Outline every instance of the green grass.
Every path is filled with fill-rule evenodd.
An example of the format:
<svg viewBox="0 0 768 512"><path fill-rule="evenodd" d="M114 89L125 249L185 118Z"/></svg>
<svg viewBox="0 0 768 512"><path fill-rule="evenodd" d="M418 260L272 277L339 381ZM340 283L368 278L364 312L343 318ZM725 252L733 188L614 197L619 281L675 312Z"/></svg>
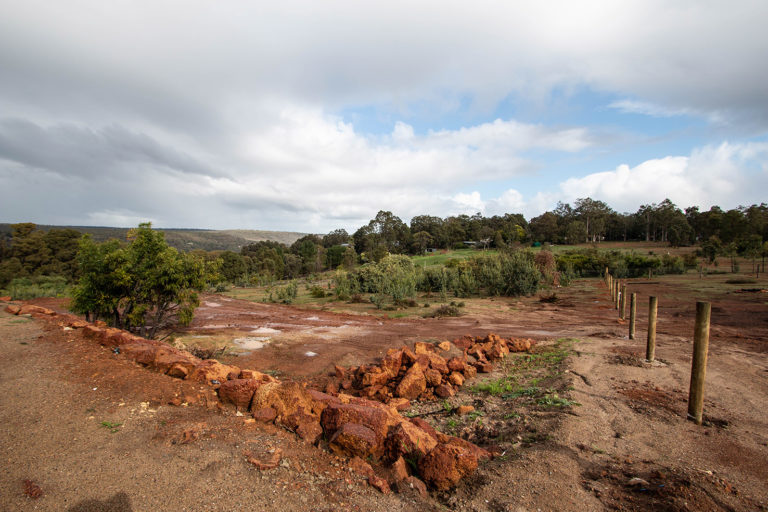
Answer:
<svg viewBox="0 0 768 512"><path fill-rule="evenodd" d="M66 297L70 292L70 287L65 278L60 276L33 276L35 277L14 278L5 289L0 290L0 295L9 295L15 300L28 300L41 297Z"/></svg>
<svg viewBox="0 0 768 512"><path fill-rule="evenodd" d="M475 385L470 389L474 392L481 392L496 396L512 392L516 387L516 380L514 376L503 376L494 380L486 380Z"/></svg>
<svg viewBox="0 0 768 512"><path fill-rule="evenodd" d="M477 255L486 254L484 255L496 254L498 251L494 249L483 250L473 249L463 249L459 250L449 250L418 256L413 256L412 260L415 266L424 267L443 265L450 259L467 259Z"/></svg>
<svg viewBox="0 0 768 512"><path fill-rule="evenodd" d="M111 433L115 433L119 431L119 427L120 427L124 424L117 422L102 421L101 426L111 431L109 432Z"/></svg>

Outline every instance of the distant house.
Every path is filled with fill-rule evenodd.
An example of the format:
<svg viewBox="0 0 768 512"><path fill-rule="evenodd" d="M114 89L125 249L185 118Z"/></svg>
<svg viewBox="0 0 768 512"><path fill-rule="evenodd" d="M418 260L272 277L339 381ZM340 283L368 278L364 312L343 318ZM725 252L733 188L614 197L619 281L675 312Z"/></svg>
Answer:
<svg viewBox="0 0 768 512"><path fill-rule="evenodd" d="M438 252L438 249L436 248L427 248L425 249L426 253L434 253Z"/></svg>
<svg viewBox="0 0 768 512"><path fill-rule="evenodd" d="M479 242L473 241L463 241L463 244L467 247L476 247L478 243Z"/></svg>

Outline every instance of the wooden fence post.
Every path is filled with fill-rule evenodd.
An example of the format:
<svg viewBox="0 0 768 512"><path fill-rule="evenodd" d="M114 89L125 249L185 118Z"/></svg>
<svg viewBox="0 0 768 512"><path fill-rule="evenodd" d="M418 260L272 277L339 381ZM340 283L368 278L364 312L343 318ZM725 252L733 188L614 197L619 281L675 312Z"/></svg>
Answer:
<svg viewBox="0 0 768 512"><path fill-rule="evenodd" d="M630 311L629 334L629 339L632 340L635 338L636 311L636 293L632 293L630 303Z"/></svg>
<svg viewBox="0 0 768 512"><path fill-rule="evenodd" d="M626 317L626 296L627 288L626 284L621 286L620 301L620 317L623 321Z"/></svg>
<svg viewBox="0 0 768 512"><path fill-rule="evenodd" d="M657 317L658 301L656 296L650 296L649 299L648 328L647 338L646 359L648 361L653 361L655 357L656 339L656 331Z"/></svg>
<svg viewBox="0 0 768 512"><path fill-rule="evenodd" d="M693 355L689 395L688 412L688 419L693 421L698 425L702 425L703 415L703 393L707 362L711 311L711 303L699 301L696 305L696 319L694 337Z"/></svg>

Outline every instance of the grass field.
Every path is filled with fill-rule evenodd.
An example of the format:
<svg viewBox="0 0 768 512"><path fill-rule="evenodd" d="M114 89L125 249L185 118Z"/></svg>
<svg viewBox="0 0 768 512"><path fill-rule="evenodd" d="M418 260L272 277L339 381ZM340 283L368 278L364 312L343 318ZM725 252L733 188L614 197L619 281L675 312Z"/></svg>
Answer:
<svg viewBox="0 0 768 512"><path fill-rule="evenodd" d="M439 250L438 252L412 257L415 266L428 267L440 265L444 265L448 260L455 259L466 259L483 254L496 254L498 251L494 249L483 250L471 249L462 249L458 250Z"/></svg>

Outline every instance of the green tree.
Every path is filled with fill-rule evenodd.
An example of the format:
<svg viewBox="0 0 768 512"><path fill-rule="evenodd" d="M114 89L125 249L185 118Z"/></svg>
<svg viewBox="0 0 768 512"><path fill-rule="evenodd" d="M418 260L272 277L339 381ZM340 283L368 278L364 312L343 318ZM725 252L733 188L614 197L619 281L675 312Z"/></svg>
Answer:
<svg viewBox="0 0 768 512"><path fill-rule="evenodd" d="M340 245L335 245L330 247L326 250L325 257L325 265L330 269L335 269L341 265L344 261L344 257L347 247Z"/></svg>
<svg viewBox="0 0 768 512"><path fill-rule="evenodd" d="M573 221L568 224L566 231L566 240L568 244L577 244L586 239L588 233L584 223L580 221Z"/></svg>
<svg viewBox="0 0 768 512"><path fill-rule="evenodd" d="M539 216L531 219L530 224L531 235L535 241L542 242L548 242L553 243L557 242L558 230L558 216L551 212L547 212Z"/></svg>
<svg viewBox="0 0 768 512"><path fill-rule="evenodd" d="M78 250L78 242L82 235L79 231L67 228L61 229L53 228L43 235L43 239L45 244L51 252L51 262L43 268L43 273L48 274L58 274L67 278L70 282L75 279L77 270L76 258Z"/></svg>
<svg viewBox="0 0 768 512"><path fill-rule="evenodd" d="M221 267L220 271L225 281L234 282L242 278L248 272L248 267L245 258L240 254L230 251L224 251L220 254L221 262Z"/></svg>
<svg viewBox="0 0 768 512"><path fill-rule="evenodd" d="M34 223L20 223L11 225L12 231L12 240L11 253L12 257L17 258L20 263L22 268L20 277L41 274L44 267L50 264L52 260L51 252L45 242L45 236L43 232L38 230Z"/></svg>
<svg viewBox="0 0 768 512"><path fill-rule="evenodd" d="M423 231L419 231L413 235L414 243L418 250L418 254L424 254L425 251L428 245L433 239L429 232Z"/></svg>
<svg viewBox="0 0 768 512"><path fill-rule="evenodd" d="M330 232L322 238L322 245L327 248L339 245L348 244L351 237L345 229L337 229Z"/></svg>
<svg viewBox="0 0 768 512"><path fill-rule="evenodd" d="M125 246L114 240L96 244L87 236L81 240L78 261L82 274L73 292L72 311L107 319L114 326L131 330L152 339L174 319L185 326L191 322L195 308L199 305L197 292L203 289L210 278L212 267L207 267L202 260L179 252L167 245L162 233L152 230L151 224L147 223L129 231L129 243Z"/></svg>
<svg viewBox="0 0 768 512"><path fill-rule="evenodd" d="M717 256L723 252L723 245L721 241L718 237L713 235L708 238L702 245L701 248L702 254L707 261L711 264L716 263Z"/></svg>
<svg viewBox="0 0 768 512"><path fill-rule="evenodd" d="M605 218L613 211L605 202L588 198L578 199L575 203L575 212L578 218L584 223L586 232L585 241L598 242L605 231Z"/></svg>

